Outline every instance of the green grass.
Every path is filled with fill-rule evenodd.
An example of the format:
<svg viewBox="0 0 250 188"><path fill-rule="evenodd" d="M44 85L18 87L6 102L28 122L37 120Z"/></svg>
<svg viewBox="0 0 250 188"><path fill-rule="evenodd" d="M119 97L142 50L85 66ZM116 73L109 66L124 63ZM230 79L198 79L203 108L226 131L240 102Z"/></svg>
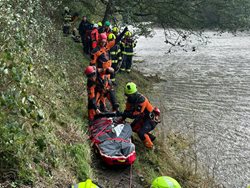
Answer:
<svg viewBox="0 0 250 188"><path fill-rule="evenodd" d="M85 79L82 73L84 67L82 54L80 45L76 44L69 38L62 38L54 47L58 52L51 51L51 55L55 56L51 61L33 65L34 69L33 74L34 83L26 83L24 92L14 77L5 91L0 91L5 97L1 96L0 131L0 185L14 187L20 187L24 185L39 187L65 187L70 184L88 178L94 178L91 166L91 150L86 132L88 124L83 117L86 113L86 96ZM0 74L1 78L6 78L6 84L15 76L12 72L8 75ZM12 95L11 88L19 86L22 94L18 95L16 90ZM1 60L5 62L9 61L8 56L1 53ZM19 65L26 64L20 59Z"/></svg>

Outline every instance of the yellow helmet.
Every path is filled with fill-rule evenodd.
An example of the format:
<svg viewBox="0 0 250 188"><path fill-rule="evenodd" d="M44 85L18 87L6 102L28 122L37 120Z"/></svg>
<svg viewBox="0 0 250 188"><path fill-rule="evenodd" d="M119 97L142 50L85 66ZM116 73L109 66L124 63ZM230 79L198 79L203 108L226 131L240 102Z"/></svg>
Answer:
<svg viewBox="0 0 250 188"><path fill-rule="evenodd" d="M84 182L81 182L77 184L71 186L71 188L97 188L99 187L90 180L92 179L88 179Z"/></svg>
<svg viewBox="0 0 250 188"><path fill-rule="evenodd" d="M102 22L98 22L98 26L101 27L102 27Z"/></svg>
<svg viewBox="0 0 250 188"><path fill-rule="evenodd" d="M151 188L181 188L180 184L174 179L168 176L163 176L156 178L152 183Z"/></svg>
<svg viewBox="0 0 250 188"><path fill-rule="evenodd" d="M117 27L115 27L111 30L115 33L119 33L119 28Z"/></svg>
<svg viewBox="0 0 250 188"><path fill-rule="evenodd" d="M108 40L111 41L116 39L116 36L112 33L111 32L108 36Z"/></svg>
<svg viewBox="0 0 250 188"><path fill-rule="evenodd" d="M128 30L125 34L126 37L131 37L132 35L133 34L129 31Z"/></svg>
<svg viewBox="0 0 250 188"><path fill-rule="evenodd" d="M125 95L129 95L134 94L137 92L137 88L135 83L131 82L128 82L125 87L124 90Z"/></svg>

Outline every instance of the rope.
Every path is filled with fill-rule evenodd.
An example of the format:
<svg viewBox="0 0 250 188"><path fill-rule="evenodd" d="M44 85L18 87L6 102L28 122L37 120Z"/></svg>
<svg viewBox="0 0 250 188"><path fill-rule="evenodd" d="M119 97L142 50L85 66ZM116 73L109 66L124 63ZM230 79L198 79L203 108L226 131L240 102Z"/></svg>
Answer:
<svg viewBox="0 0 250 188"><path fill-rule="evenodd" d="M116 69L115 73L118 73L122 65L122 62L123 60L119 62L117 66L117 71Z"/></svg>
<svg viewBox="0 0 250 188"><path fill-rule="evenodd" d="M129 188L132 188L132 175L133 177L132 170L132 163L130 166L130 179Z"/></svg>

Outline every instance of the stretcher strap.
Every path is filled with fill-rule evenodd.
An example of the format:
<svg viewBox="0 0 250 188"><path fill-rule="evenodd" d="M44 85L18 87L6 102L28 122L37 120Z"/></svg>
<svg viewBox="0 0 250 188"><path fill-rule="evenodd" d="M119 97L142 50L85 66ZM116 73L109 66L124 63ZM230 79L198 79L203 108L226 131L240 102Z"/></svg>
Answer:
<svg viewBox="0 0 250 188"><path fill-rule="evenodd" d="M109 138L106 140L112 140L126 142L128 143L131 142L122 138L116 137L118 138Z"/></svg>

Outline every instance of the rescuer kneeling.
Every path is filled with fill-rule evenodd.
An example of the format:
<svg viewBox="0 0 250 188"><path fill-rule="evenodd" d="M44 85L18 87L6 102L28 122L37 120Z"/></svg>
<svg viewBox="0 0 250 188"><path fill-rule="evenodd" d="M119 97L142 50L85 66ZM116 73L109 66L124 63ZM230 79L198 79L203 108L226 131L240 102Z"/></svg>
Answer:
<svg viewBox="0 0 250 188"><path fill-rule="evenodd" d="M153 107L150 103L148 99L137 91L136 84L132 82L130 82L126 84L124 92L127 97L126 107L125 111L121 114L123 117L123 119L128 118L134 119L134 120L131 124L132 130L137 133L139 137L143 142L146 147L152 149L153 147L153 141L155 140L155 136L154 136L150 133L156 126L160 121L160 111L157 107Z"/></svg>

